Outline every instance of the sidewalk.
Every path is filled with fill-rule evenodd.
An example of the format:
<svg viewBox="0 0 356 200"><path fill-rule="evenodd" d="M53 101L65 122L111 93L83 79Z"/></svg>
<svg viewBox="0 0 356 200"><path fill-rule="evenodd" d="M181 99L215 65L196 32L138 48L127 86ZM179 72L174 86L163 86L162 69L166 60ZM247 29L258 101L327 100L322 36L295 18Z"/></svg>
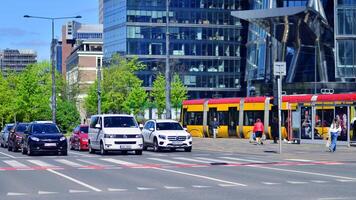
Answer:
<svg viewBox="0 0 356 200"><path fill-rule="evenodd" d="M332 153L327 151L328 150L325 146L325 144L289 144L282 142L282 154L279 154L279 144L275 144L270 140L265 141L263 145L254 145L253 143L249 143L249 140L245 139L225 138L219 138L215 139L211 138L193 138L193 149L205 151L212 151L230 153L238 153L242 155L250 156L274 156L283 159L291 158L306 159L314 160L337 161L356 161L356 147L350 147L339 145L337 147L337 151Z"/></svg>

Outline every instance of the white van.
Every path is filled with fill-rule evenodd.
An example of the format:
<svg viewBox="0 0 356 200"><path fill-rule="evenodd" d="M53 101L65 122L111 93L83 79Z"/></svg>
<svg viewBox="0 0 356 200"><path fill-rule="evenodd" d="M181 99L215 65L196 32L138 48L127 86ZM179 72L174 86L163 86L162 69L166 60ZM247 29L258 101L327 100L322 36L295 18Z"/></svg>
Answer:
<svg viewBox="0 0 356 200"><path fill-rule="evenodd" d="M128 151L135 151L135 155L142 155L143 141L141 131L134 117L129 115L115 114L106 114L102 115L95 115L91 117L91 122L89 128L89 139L88 143L89 147L89 153L93 153L98 149L102 155L106 154L109 151L122 151L124 154Z"/></svg>

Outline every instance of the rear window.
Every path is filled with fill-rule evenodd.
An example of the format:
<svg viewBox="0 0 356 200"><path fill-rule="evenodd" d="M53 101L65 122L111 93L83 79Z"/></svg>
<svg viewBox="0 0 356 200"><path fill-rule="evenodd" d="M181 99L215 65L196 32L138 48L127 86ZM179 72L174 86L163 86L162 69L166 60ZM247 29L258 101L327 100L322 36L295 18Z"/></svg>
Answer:
<svg viewBox="0 0 356 200"><path fill-rule="evenodd" d="M13 128L13 125L10 125L6 127L6 130L9 131Z"/></svg>
<svg viewBox="0 0 356 200"><path fill-rule="evenodd" d="M28 126L28 124L20 124L16 127L15 131L18 132L24 132Z"/></svg>
<svg viewBox="0 0 356 200"><path fill-rule="evenodd" d="M117 116L113 116L111 117L104 117L104 127L109 128L123 128L127 127L138 128L138 126L134 118L132 117Z"/></svg>
<svg viewBox="0 0 356 200"><path fill-rule="evenodd" d="M88 129L90 128L87 127L80 127L80 132L83 133L88 133Z"/></svg>
<svg viewBox="0 0 356 200"><path fill-rule="evenodd" d="M179 123L169 122L160 122L162 123L157 123L156 125L156 129L159 130L183 130L183 129Z"/></svg>
<svg viewBox="0 0 356 200"><path fill-rule="evenodd" d="M38 134L53 134L60 133L59 129L58 128L55 124L36 124L34 125L33 126L33 133Z"/></svg>

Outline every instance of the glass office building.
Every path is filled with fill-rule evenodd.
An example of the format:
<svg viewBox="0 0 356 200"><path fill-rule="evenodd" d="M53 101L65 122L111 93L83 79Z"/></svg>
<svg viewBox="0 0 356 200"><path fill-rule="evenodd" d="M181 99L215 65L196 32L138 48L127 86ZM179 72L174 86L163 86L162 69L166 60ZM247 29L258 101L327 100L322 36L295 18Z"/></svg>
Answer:
<svg viewBox="0 0 356 200"><path fill-rule="evenodd" d="M231 16L230 12L234 10L240 10L244 8L244 0L181 0L179 1L170 1L169 10L169 18L170 64L172 73L178 73L189 92L189 98L222 97L237 96L241 90L241 77L240 72L244 70L241 59L242 45L246 40L242 31L244 30L240 20ZM144 86L150 89L156 75L160 72L164 74L166 53L166 0L104 0L103 5L104 45L104 59L108 61L115 52L130 58L136 56L148 66L145 70L138 72L138 76L144 81Z"/></svg>

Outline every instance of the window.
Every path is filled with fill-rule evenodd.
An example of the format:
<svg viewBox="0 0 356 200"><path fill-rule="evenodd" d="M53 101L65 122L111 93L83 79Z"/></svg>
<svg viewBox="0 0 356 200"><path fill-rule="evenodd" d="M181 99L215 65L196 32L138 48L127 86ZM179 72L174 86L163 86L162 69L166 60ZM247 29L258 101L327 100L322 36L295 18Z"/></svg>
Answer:
<svg viewBox="0 0 356 200"><path fill-rule="evenodd" d="M99 117L92 117L91 119L90 128L95 128L95 126L98 122Z"/></svg>
<svg viewBox="0 0 356 200"><path fill-rule="evenodd" d="M135 127L137 128L138 126L136 122L133 117L127 117L115 116L112 116L108 117L104 117L104 127L109 128L124 127L128 127L132 128Z"/></svg>
<svg viewBox="0 0 356 200"><path fill-rule="evenodd" d="M187 125L203 125L203 112L187 112L187 114L188 118L187 116L188 122L187 120Z"/></svg>
<svg viewBox="0 0 356 200"><path fill-rule="evenodd" d="M260 119L263 123L264 119L264 111L244 111L244 121L243 125L248 126L253 126L257 119Z"/></svg>
<svg viewBox="0 0 356 200"><path fill-rule="evenodd" d="M55 124L34 124L33 127L33 133L38 134L47 134L56 133L60 133L59 129L58 128Z"/></svg>
<svg viewBox="0 0 356 200"><path fill-rule="evenodd" d="M19 124L16 128L16 130L14 131L19 132L24 132L26 129L28 125L29 124Z"/></svg>
<svg viewBox="0 0 356 200"><path fill-rule="evenodd" d="M88 127L81 127L79 128L81 133L88 133Z"/></svg>
<svg viewBox="0 0 356 200"><path fill-rule="evenodd" d="M179 123L171 122L161 122L156 124L156 129L159 130L183 130L183 129Z"/></svg>

